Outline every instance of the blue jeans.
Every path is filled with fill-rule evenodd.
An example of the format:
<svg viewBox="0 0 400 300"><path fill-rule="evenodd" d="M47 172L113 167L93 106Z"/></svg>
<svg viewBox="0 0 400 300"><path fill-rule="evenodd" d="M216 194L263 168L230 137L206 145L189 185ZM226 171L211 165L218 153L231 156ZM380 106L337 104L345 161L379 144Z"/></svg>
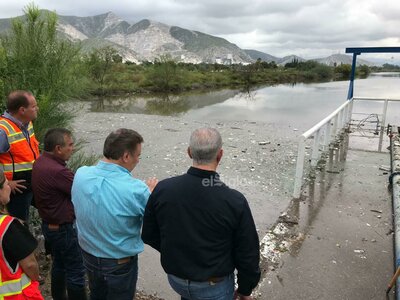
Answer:
<svg viewBox="0 0 400 300"><path fill-rule="evenodd" d="M7 208L10 215L14 217L18 218L28 223L29 219L29 208L30 208L33 196L33 191L23 192L22 194L17 192L14 194L11 193L10 197L10 201L7 205Z"/></svg>
<svg viewBox="0 0 400 300"><path fill-rule="evenodd" d="M224 277L222 281L216 283L204 282L199 282L182 279L173 275L168 274L168 279L171 286L181 297L182 300L232 300L234 293L234 275L232 274Z"/></svg>
<svg viewBox="0 0 400 300"><path fill-rule="evenodd" d="M42 231L44 236L50 247L53 261L51 270L52 284L56 279L65 276L67 288L77 289L85 286L85 270L83 264L82 254L78 243L76 230L72 223L59 225L59 229L49 229L49 225L45 222L42 223Z"/></svg>
<svg viewBox="0 0 400 300"><path fill-rule="evenodd" d="M130 257L129 261L123 262L117 259L103 258L96 257L82 250L84 264L89 278L90 298L92 300L130 300L134 299L138 274L138 257L137 255Z"/></svg>

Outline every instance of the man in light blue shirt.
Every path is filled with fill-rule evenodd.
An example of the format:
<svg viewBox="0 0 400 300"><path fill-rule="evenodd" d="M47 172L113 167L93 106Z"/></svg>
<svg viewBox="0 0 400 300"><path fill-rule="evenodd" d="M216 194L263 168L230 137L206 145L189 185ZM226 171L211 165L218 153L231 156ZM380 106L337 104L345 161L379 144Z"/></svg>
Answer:
<svg viewBox="0 0 400 300"><path fill-rule="evenodd" d="M148 180L146 184L140 180L133 178L131 172L139 161L143 139L141 135L134 130L126 129L118 129L108 135L105 141L103 152L104 157L96 166L82 167L77 170L72 187L72 200L75 210L79 243L83 251L84 264L88 274L92 300L97 299L108 299L133 300L136 288L138 266L137 255L145 249L140 234L145 207L150 194L158 181L153 178Z"/></svg>

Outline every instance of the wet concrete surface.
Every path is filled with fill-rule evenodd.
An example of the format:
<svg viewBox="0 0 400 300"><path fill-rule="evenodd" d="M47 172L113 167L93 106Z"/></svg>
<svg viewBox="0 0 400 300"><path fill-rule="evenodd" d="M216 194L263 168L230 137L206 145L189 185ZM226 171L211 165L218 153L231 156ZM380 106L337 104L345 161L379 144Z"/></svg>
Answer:
<svg viewBox="0 0 400 300"><path fill-rule="evenodd" d="M386 288L394 271L393 266L393 246L391 197L387 189L388 175L378 167L390 164L389 153L381 153L350 150L342 171L338 174L330 174L323 171L316 175L315 180L310 182L300 200L294 200L289 206L288 215L283 217L296 221L287 223L290 238L285 238L293 243L287 247L287 252L280 257L278 262L274 265L264 259L264 267L268 272L256 292L257 299L384 299Z"/></svg>

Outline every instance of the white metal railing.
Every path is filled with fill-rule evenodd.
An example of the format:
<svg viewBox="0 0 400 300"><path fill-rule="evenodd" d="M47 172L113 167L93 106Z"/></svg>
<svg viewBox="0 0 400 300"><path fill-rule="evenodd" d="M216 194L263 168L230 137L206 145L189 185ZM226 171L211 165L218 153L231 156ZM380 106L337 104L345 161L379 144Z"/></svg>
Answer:
<svg viewBox="0 0 400 300"><path fill-rule="evenodd" d="M313 127L301 135L299 142L297 160L294 191L293 196L295 198L299 198L303 181L304 165L306 142L309 139L313 137L314 139L311 156L311 167L315 167L320 159L323 152L327 151L331 143L335 141L344 128L348 125L351 119L353 103L353 98L344 103L332 113Z"/></svg>
<svg viewBox="0 0 400 300"><path fill-rule="evenodd" d="M337 141L340 136L349 125L351 120L353 109L353 105L354 101L384 101L382 117L380 124L380 133L378 151L382 151L382 143L387 114L388 102L393 101L400 101L400 99L374 98L363 97L354 97L344 103L332 113L324 119L300 136L297 159L296 171L293 198L299 198L301 193L301 188L303 183L304 169L304 163L306 152L306 141L309 139L314 138L312 147L310 164L313 169L321 158L322 154L327 152L330 146Z"/></svg>

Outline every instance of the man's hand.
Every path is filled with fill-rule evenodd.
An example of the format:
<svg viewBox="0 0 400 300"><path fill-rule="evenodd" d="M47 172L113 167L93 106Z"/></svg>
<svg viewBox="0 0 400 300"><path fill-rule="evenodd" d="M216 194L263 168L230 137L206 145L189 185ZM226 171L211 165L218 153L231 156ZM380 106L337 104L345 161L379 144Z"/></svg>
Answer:
<svg viewBox="0 0 400 300"><path fill-rule="evenodd" d="M251 296L247 296L241 295L239 292L238 294L237 288L234 293L234 295L233 300L252 300L252 297Z"/></svg>
<svg viewBox="0 0 400 300"><path fill-rule="evenodd" d="M23 190L27 188L27 187L21 183L26 183L26 180L21 179L19 180L13 180L8 182L9 185L13 194L16 194L16 192L21 193L23 193Z"/></svg>
<svg viewBox="0 0 400 300"><path fill-rule="evenodd" d="M154 177L148 179L147 178L146 183L149 188L150 192L152 192L157 184L158 182L158 180Z"/></svg>

